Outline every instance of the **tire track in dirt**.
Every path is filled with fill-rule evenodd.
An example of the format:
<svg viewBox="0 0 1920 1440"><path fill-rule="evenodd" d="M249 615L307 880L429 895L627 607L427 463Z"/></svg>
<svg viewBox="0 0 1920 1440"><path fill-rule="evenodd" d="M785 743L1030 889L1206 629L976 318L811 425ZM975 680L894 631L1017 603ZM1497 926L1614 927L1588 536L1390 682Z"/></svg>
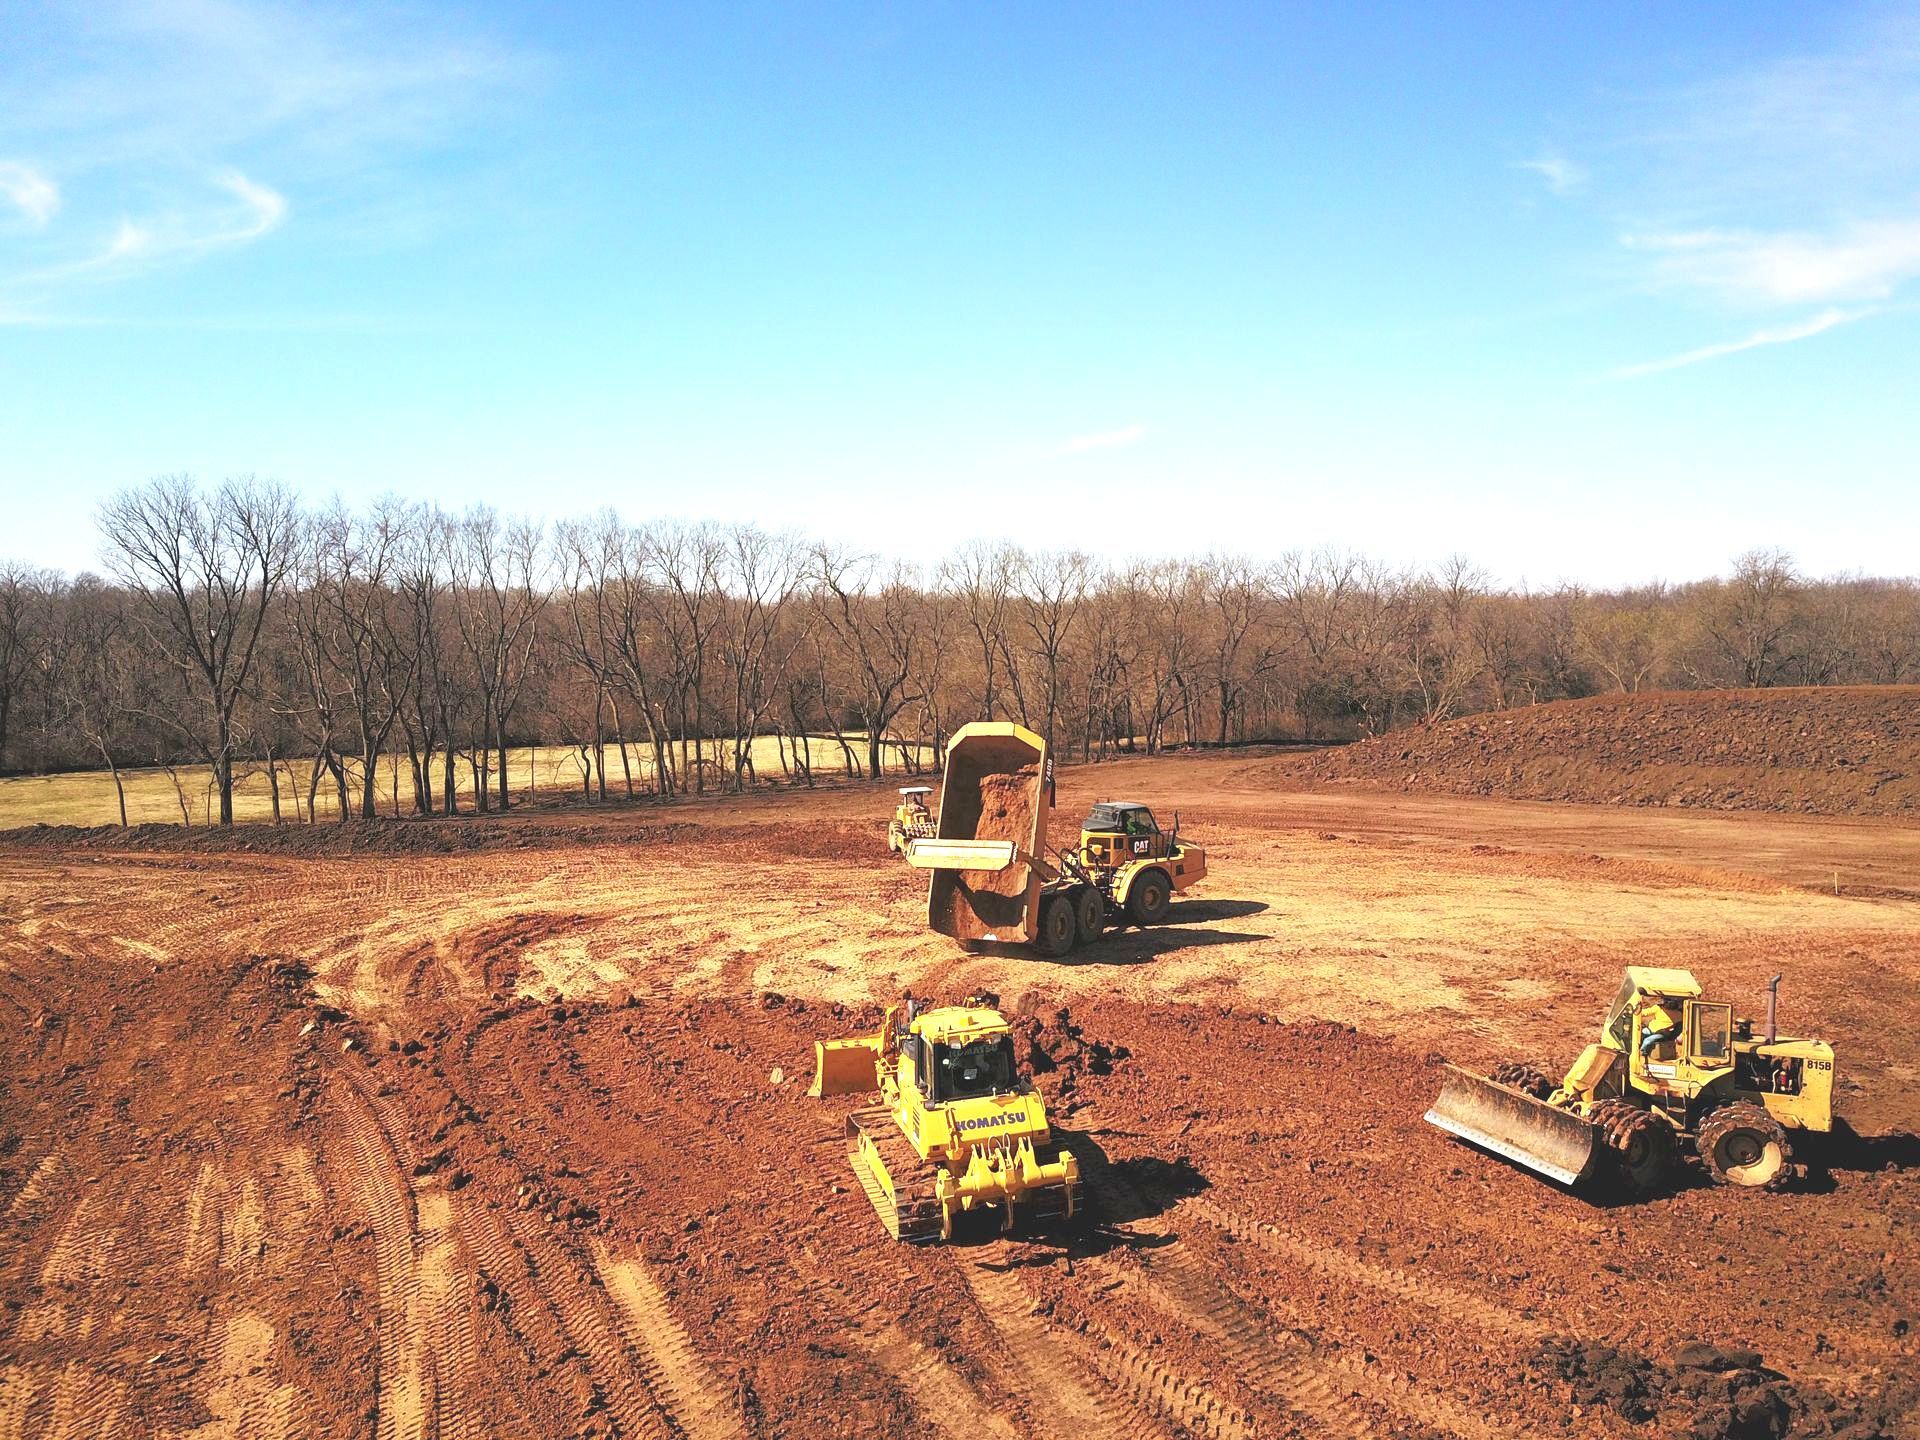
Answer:
<svg viewBox="0 0 1920 1440"><path fill-rule="evenodd" d="M1142 1255L1142 1273L1124 1275L1122 1284L1194 1334L1211 1342L1237 1379L1258 1393L1280 1402L1292 1415L1331 1437L1389 1437L1404 1433L1406 1421L1467 1440L1521 1440L1517 1433L1483 1420L1445 1398L1390 1376L1383 1369L1345 1354L1321 1352L1306 1335L1258 1315L1176 1244Z"/></svg>
<svg viewBox="0 0 1920 1440"><path fill-rule="evenodd" d="M1108 1274L1193 1333L1207 1337L1232 1365L1232 1374L1255 1391L1280 1402L1294 1416L1333 1437L1391 1436L1401 1430L1395 1416L1468 1440L1518 1440L1510 1431L1483 1421L1445 1397L1350 1356L1323 1350L1309 1335L1250 1308L1222 1278L1172 1233L1164 1213L1136 1229L1136 1233L1163 1236L1169 1243L1137 1252L1137 1265L1122 1267L1110 1256L1092 1257L1089 1268ZM1109 1164L1094 1165L1089 1172L1101 1206L1151 1214L1140 1193ZM1190 1197L1181 1208L1229 1215L1214 1203Z"/></svg>
<svg viewBox="0 0 1920 1440"><path fill-rule="evenodd" d="M585 1256L569 1255L559 1242L546 1234L542 1223L519 1211L508 1217L510 1230L528 1256L529 1268L562 1333L584 1359L588 1372L623 1431L668 1440L686 1433L669 1402L648 1383L648 1371L659 1367L629 1342L613 1302L584 1267Z"/></svg>
<svg viewBox="0 0 1920 1440"><path fill-rule="evenodd" d="M957 1268L989 1326L1001 1338L1011 1370L1012 1389L1046 1432L1057 1440L1076 1440L1082 1436L1162 1433L1147 1410L1140 1410L1105 1378L1091 1385L1080 1364L1063 1358L1063 1336L1068 1333L1046 1321L1013 1268L963 1260Z"/></svg>
<svg viewBox="0 0 1920 1440"><path fill-rule="evenodd" d="M1553 1327L1456 1287L1428 1279L1401 1269L1379 1266L1322 1244L1312 1243L1267 1222L1228 1209L1202 1195L1182 1202L1180 1212L1193 1214L1235 1240L1252 1245L1288 1265L1303 1267L1341 1284L1370 1287L1392 1297L1455 1319L1463 1319L1494 1335L1518 1341L1536 1341L1553 1332Z"/></svg>
<svg viewBox="0 0 1920 1440"><path fill-rule="evenodd" d="M596 1271L619 1310L619 1330L638 1359L649 1390L669 1413L681 1431L697 1440L739 1437L745 1433L730 1402L720 1394L686 1332L671 1310L648 1268L638 1255L617 1256L604 1241L595 1240L591 1247Z"/></svg>
<svg viewBox="0 0 1920 1440"><path fill-rule="evenodd" d="M278 1337L272 1322L256 1312L244 1311L229 1316L221 1330L214 1366L218 1379L208 1392L208 1407L214 1418L211 1427L214 1435L240 1440L285 1440L295 1433L294 1414L301 1397L297 1387L274 1383L269 1374Z"/></svg>
<svg viewBox="0 0 1920 1440"><path fill-rule="evenodd" d="M875 1365L890 1376L904 1389L916 1410L929 1425L971 1436L993 1437L997 1440L1021 1440L1023 1433L1001 1411L1002 1407L985 1397L956 1372L953 1363L894 1323L878 1331L862 1333L858 1338Z"/></svg>
<svg viewBox="0 0 1920 1440"><path fill-rule="evenodd" d="M371 1225L376 1276L376 1354L374 1434L377 1440L424 1440L438 1434L438 1378L420 1314L420 1285L417 1271L418 1217L407 1173L411 1167L391 1119L382 1117L382 1107L367 1082L350 1075L335 1083L335 1113L351 1156L350 1177L360 1208Z"/></svg>

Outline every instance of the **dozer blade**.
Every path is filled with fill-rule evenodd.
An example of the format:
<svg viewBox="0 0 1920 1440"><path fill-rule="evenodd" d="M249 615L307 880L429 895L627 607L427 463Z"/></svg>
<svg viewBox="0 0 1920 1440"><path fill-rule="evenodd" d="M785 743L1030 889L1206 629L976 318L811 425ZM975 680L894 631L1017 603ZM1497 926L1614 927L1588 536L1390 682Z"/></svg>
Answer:
<svg viewBox="0 0 1920 1440"><path fill-rule="evenodd" d="M1604 1142L1599 1129L1580 1116L1449 1064L1442 1091L1424 1118L1437 1127L1562 1184L1573 1187L1592 1173Z"/></svg>
<svg viewBox="0 0 1920 1440"><path fill-rule="evenodd" d="M931 870L999 872L1013 865L1017 856L1017 847L1012 841L915 839L909 843L905 856L911 867Z"/></svg>
<svg viewBox="0 0 1920 1440"><path fill-rule="evenodd" d="M816 1042L816 1074L808 1093L813 1098L862 1092L878 1088L878 1063L880 1043L876 1037Z"/></svg>

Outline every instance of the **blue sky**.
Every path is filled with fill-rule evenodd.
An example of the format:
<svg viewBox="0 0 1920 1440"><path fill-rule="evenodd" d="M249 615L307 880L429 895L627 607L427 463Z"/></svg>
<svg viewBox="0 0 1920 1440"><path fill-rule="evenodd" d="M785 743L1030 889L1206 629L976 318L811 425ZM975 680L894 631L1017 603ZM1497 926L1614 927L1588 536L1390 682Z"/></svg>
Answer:
<svg viewBox="0 0 1920 1440"><path fill-rule="evenodd" d="M592 510L759 522L927 560L973 535L1125 556L1339 546L1418 566L1464 551L1504 581L1609 583L1709 574L1752 545L1783 545L1811 572L1915 573L1920 532L1920 5L1306 6L319 6L212 0L0 4L0 473L14 557L76 569L97 562L92 517L100 497L159 472L272 474L314 498L397 493L557 517Z"/></svg>

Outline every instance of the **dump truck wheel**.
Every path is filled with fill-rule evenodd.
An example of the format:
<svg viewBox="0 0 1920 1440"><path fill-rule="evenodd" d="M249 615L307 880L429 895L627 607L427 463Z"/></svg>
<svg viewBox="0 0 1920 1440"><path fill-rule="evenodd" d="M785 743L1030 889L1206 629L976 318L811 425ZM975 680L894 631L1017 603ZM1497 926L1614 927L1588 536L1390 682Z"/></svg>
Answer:
<svg viewBox="0 0 1920 1440"><path fill-rule="evenodd" d="M1772 1189L1784 1184L1791 1173L1786 1132L1762 1107L1744 1102L1726 1105L1711 1112L1699 1126L1696 1141L1698 1153L1714 1179L1720 1183L1745 1188Z"/></svg>
<svg viewBox="0 0 1920 1440"><path fill-rule="evenodd" d="M1126 905L1128 916L1137 925L1157 924L1165 920L1170 908L1171 887L1165 872L1158 869L1151 869L1136 877L1129 889Z"/></svg>
<svg viewBox="0 0 1920 1440"><path fill-rule="evenodd" d="M1672 1127L1646 1110L1621 1100L1608 1098L1594 1105L1587 1118L1599 1128L1622 1181L1631 1193L1645 1195L1661 1187L1675 1158L1676 1148Z"/></svg>
<svg viewBox="0 0 1920 1440"><path fill-rule="evenodd" d="M1072 905L1075 921L1077 943L1088 944L1098 939L1104 928L1106 917L1104 899L1098 890L1090 885L1076 887L1072 893Z"/></svg>
<svg viewBox="0 0 1920 1440"><path fill-rule="evenodd" d="M1555 1089L1552 1081L1535 1066L1523 1063L1508 1063L1497 1068L1487 1077L1494 1082L1521 1091L1538 1100L1546 1101Z"/></svg>
<svg viewBox="0 0 1920 1440"><path fill-rule="evenodd" d="M1071 950L1076 937L1076 920L1073 906L1064 895L1054 895L1047 898L1041 907L1036 945L1042 953L1051 957L1063 956Z"/></svg>

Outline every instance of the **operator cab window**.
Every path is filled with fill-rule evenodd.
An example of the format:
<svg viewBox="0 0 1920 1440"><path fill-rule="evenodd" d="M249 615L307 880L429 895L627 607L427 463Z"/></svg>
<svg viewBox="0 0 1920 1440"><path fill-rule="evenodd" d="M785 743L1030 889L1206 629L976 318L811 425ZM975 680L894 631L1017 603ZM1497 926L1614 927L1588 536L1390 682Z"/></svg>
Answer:
<svg viewBox="0 0 1920 1440"><path fill-rule="evenodd" d="M954 1100L1009 1093L1015 1089L1013 1054L1011 1037L1003 1035L959 1044L939 1044L935 1046L935 1099Z"/></svg>
<svg viewBox="0 0 1920 1440"><path fill-rule="evenodd" d="M1150 836L1158 833L1158 828L1150 811L1143 808L1128 812L1126 818L1126 829L1128 834L1134 836Z"/></svg>
<svg viewBox="0 0 1920 1440"><path fill-rule="evenodd" d="M1696 1003L1691 1007L1694 1027L1694 1058L1707 1065L1726 1065L1731 1057L1731 1034L1732 1022L1730 1005Z"/></svg>

